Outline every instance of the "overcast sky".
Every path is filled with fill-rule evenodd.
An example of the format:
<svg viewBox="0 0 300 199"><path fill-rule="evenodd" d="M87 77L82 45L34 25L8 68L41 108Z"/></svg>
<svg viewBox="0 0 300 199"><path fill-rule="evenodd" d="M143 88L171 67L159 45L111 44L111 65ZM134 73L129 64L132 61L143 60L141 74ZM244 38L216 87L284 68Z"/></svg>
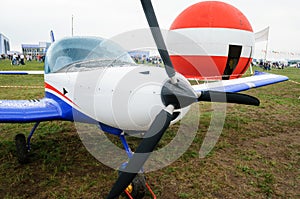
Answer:
<svg viewBox="0 0 300 199"><path fill-rule="evenodd" d="M147 27L147 22L143 13L139 0L41 0L4 0L1 1L0 24L0 32L10 39L11 46L11 50L20 50L21 44L30 43L36 44L40 41L50 41L49 31L53 29L56 39L71 35L71 19L74 14L74 35L98 36L108 38L126 31ZM300 10L300 1L292 0L274 0L270 1L252 0L222 0L236 7L243 12L250 22L255 32L270 26L269 45L269 49L281 51L300 53ZM152 0L161 27L168 30L170 26L179 13L189 6L200 1L198 0ZM259 43L258 47L264 45Z"/></svg>

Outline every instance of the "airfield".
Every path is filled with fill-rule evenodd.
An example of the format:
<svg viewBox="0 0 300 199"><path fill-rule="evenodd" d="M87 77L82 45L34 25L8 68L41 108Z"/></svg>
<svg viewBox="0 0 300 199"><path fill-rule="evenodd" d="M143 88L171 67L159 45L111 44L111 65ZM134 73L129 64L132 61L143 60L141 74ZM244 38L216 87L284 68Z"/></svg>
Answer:
<svg viewBox="0 0 300 199"><path fill-rule="evenodd" d="M292 68L281 69L274 69L269 72L273 73L288 76L291 81L281 83L244 92L260 99L261 105L257 107L228 104L226 119L222 134L217 144L211 153L206 158L199 158L199 150L210 123L212 111L210 103L200 103L200 121L197 135L189 149L182 157L166 168L146 174L148 181L156 195L161 199L234 198L300 198L300 192L300 94L300 69ZM0 198L102 198L106 196L117 176L116 171L102 164L89 154L78 137L74 124L69 122L53 121L55 122L45 122L40 125L32 140L32 150L29 164L19 165L15 156L14 136L19 133L29 134L33 124L0 124ZM44 82L43 75L2 75L0 79L0 99L38 99L44 96ZM25 66L11 66L8 60L0 60L0 70L43 70L43 63L35 62L27 62ZM177 125L170 127L158 146L161 147L169 143L175 135ZM138 140L132 139L130 145L136 145ZM255 66L255 70L263 70Z"/></svg>

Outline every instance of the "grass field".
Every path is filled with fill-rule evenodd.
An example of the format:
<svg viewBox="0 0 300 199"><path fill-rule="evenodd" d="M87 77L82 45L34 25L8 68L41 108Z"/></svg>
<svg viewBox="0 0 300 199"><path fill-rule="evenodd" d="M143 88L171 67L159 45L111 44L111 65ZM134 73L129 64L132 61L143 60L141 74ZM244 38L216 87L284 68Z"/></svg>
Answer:
<svg viewBox="0 0 300 199"><path fill-rule="evenodd" d="M300 84L295 83L300 81L300 69L287 68L283 70L272 70L271 73L282 74L296 82L289 81L244 92L259 98L261 102L260 107L254 107L239 105L228 105L226 119L222 134L217 144L211 153L206 158L199 158L198 153L202 142L209 125L212 108L210 103L200 103L200 110L201 114L198 132L192 144L182 157L166 168L147 174L147 178L157 196L162 199L170 199L227 198L300 198L300 119ZM0 198L103 198L109 191L117 176L117 172L99 162L88 153L80 140L73 123L58 121L45 122L40 125L32 140L31 162L25 165L20 165L15 158L14 136L19 133L28 134L34 124L0 124ZM43 88L0 88L0 99L30 99L43 97ZM43 75L31 75L17 76L5 75L0 77L0 86L21 86L26 85L43 86ZM23 66L10 66L9 62L1 60L0 65L0 70L10 70L14 69L29 70L42 70L41 63L33 62ZM165 135L160 145L166 144L171 139L170 135L176 130L176 125L169 129L169 133Z"/></svg>
<svg viewBox="0 0 300 199"><path fill-rule="evenodd" d="M7 59L3 60L0 59L0 70L44 70L43 63L35 61L25 62L25 65L11 65L11 61Z"/></svg>

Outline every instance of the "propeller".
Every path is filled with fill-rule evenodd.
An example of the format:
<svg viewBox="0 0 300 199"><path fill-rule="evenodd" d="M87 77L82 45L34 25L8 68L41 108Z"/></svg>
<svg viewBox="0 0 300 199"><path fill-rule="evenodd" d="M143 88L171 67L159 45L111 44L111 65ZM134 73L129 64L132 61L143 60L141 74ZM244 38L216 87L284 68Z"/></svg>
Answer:
<svg viewBox="0 0 300 199"><path fill-rule="evenodd" d="M107 198L108 199L113 199L119 196L127 187L132 181L141 169L151 153L154 149L166 130L169 126L173 118L174 105L170 105L164 109L157 115L149 129L145 134L145 136L140 144L136 150L133 156L129 161L125 169L121 171L119 177L114 185L111 190Z"/></svg>
<svg viewBox="0 0 300 199"><path fill-rule="evenodd" d="M175 71L168 52L158 23L154 10L152 5L151 0L141 0L141 3L146 17L152 33L154 39L158 50L162 60L165 66L166 72L169 77L173 83L177 83L174 79L176 73Z"/></svg>
<svg viewBox="0 0 300 199"><path fill-rule="evenodd" d="M156 117L133 155L128 162L126 168L122 169L118 178L106 199L113 199L117 197L128 187L135 177L140 171L150 155L151 154L169 126L173 118L173 113L174 109L183 108L199 101L224 102L251 105L259 105L259 100L254 97L245 94L213 91L202 91L200 95L196 94L191 86L184 80L180 78L176 78L176 74L168 52L161 32L156 17L151 1L152 0L140 0L143 8L154 39L161 57L165 65L166 72L170 80L165 83L162 89L161 94L162 100L166 108L160 111L160 112Z"/></svg>
<svg viewBox="0 0 300 199"><path fill-rule="evenodd" d="M217 102L222 102L239 104L250 105L259 106L260 102L258 99L252 96L244 94L238 93L225 92L215 91L202 91L199 97L198 96L198 101Z"/></svg>

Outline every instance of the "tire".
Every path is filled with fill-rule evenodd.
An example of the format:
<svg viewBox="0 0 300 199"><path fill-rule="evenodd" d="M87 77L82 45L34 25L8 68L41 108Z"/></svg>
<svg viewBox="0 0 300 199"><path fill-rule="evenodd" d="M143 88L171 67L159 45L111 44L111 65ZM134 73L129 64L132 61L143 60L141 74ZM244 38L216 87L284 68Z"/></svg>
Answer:
<svg viewBox="0 0 300 199"><path fill-rule="evenodd" d="M26 142L26 138L24 134L17 134L15 137L16 152L17 158L19 163L22 164L28 163L28 151Z"/></svg>
<svg viewBox="0 0 300 199"><path fill-rule="evenodd" d="M133 189L131 193L130 193L133 198L136 199L141 199L145 196L146 190L146 185L145 178L143 174L137 174L137 175L132 182Z"/></svg>

